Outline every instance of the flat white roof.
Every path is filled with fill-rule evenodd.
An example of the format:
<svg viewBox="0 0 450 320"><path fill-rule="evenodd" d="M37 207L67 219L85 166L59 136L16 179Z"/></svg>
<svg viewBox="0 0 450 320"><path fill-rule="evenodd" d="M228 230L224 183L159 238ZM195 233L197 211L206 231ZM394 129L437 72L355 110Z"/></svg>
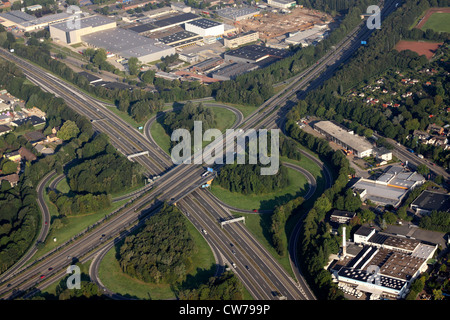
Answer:
<svg viewBox="0 0 450 320"><path fill-rule="evenodd" d="M314 126L320 129L340 141L344 143L353 149L359 151L357 152L362 152L373 149L372 145L362 137L355 135L349 133L340 127L336 125L330 121L321 121L314 124Z"/></svg>

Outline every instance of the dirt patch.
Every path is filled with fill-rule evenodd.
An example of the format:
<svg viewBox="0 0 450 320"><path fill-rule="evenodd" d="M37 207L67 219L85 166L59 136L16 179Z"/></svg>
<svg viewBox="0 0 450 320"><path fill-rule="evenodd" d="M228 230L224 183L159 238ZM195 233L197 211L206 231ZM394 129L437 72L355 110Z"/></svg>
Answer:
<svg viewBox="0 0 450 320"><path fill-rule="evenodd" d="M434 55L436 51L442 43L442 42L438 43L428 42L414 41L410 41L400 40L395 47L396 51L410 50L415 52L419 54L420 55L425 55L429 60Z"/></svg>
<svg viewBox="0 0 450 320"><path fill-rule="evenodd" d="M433 13L450 13L450 7L445 7L443 8L430 8L425 14L419 21L415 27L416 28L422 28L426 22Z"/></svg>

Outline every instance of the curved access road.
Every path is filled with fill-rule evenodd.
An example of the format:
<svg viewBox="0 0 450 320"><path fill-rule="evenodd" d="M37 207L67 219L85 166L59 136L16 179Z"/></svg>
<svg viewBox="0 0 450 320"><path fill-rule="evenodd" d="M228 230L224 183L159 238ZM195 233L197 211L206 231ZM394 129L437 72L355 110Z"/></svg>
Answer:
<svg viewBox="0 0 450 320"><path fill-rule="evenodd" d="M6 271L0 278L2 281L7 279L11 276L20 268L36 253L37 249L37 243L44 242L49 232L50 224L50 213L47 205L43 196L45 189L46 184L55 177L56 171L53 170L41 179L36 188L37 196L37 200L40 210L42 214L41 223L41 228L40 232L38 236L26 254L13 266Z"/></svg>

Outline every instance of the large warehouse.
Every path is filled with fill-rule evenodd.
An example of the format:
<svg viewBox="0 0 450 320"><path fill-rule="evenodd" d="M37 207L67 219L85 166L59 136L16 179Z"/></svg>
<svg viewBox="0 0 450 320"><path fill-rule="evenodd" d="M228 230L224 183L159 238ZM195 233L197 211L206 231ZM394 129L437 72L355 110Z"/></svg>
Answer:
<svg viewBox="0 0 450 320"><path fill-rule="evenodd" d="M279 58L284 58L288 56L289 52L285 50L276 49L268 47L257 45L249 45L233 50L227 51L224 56L224 60L231 62L237 62L256 63L270 57Z"/></svg>
<svg viewBox="0 0 450 320"><path fill-rule="evenodd" d="M82 42L84 42L90 46L97 48L104 48L105 50L113 53L119 57L128 59L131 57L137 57L142 63L146 63L158 60L166 56L175 54L175 48L172 47L157 41L140 35L132 31L120 28L114 28L108 30L96 32L91 34L82 36Z"/></svg>
<svg viewBox="0 0 450 320"><path fill-rule="evenodd" d="M345 130L341 127L337 125L330 121L320 121L314 124L314 129L325 136L329 140L341 146L347 150L353 153L356 157L363 158L369 156L373 153L373 147L367 140L362 137L353 134Z"/></svg>
<svg viewBox="0 0 450 320"><path fill-rule="evenodd" d="M216 36L223 35L224 33L224 24L211 20L202 18L204 19L195 20L185 23L185 28L186 30L197 34L204 37L211 36Z"/></svg>
<svg viewBox="0 0 450 320"><path fill-rule="evenodd" d="M36 30L44 28L52 24L68 20L71 16L72 18L74 14L65 12L54 14L46 15L42 17L38 18L32 15L26 13L19 10L15 10L8 12L4 13L0 13L0 23L5 27L10 27L15 26L21 30L27 32Z"/></svg>
<svg viewBox="0 0 450 320"><path fill-rule="evenodd" d="M240 21L242 20L251 18L260 13L260 10L255 8L249 7L237 8L233 8L229 7L231 8L226 8L218 10L217 9L217 14L221 17L229 20L236 21Z"/></svg>
<svg viewBox="0 0 450 320"><path fill-rule="evenodd" d="M81 38L82 36L101 31L112 29L116 27L116 21L97 15L93 15L95 16L91 16L79 19L76 23L78 24L75 29L75 25L69 24L66 22L59 23L49 26L50 34L51 38L55 41L59 41L68 44L78 43L82 41Z"/></svg>
<svg viewBox="0 0 450 320"><path fill-rule="evenodd" d="M154 21L150 23L139 25L129 28L129 30L142 34L150 33L159 31L174 27L191 21L195 20L199 18L199 16L192 13L184 13L178 15L158 20ZM186 29L188 31L192 31L187 29Z"/></svg>

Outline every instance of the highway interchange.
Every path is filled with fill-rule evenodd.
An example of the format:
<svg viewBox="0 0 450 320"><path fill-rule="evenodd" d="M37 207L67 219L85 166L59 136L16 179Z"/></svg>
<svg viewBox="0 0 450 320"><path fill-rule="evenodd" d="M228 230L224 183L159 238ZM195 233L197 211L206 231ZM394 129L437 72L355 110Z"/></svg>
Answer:
<svg viewBox="0 0 450 320"><path fill-rule="evenodd" d="M143 223L145 217L157 211L163 201L174 202L199 231L206 230L205 238L213 251L219 265L235 263L233 270L255 299L278 299L273 293L277 291L289 300L316 299L301 275L295 255L295 245L299 237L300 223L295 229L290 240L290 251L295 274L297 279L293 279L241 223L230 224L221 228L218 222L229 218L229 213L207 192L198 188L209 177L201 177L205 169L200 165L173 165L169 156L151 139L147 138L116 115L101 103L72 86L35 66L3 50L0 55L20 67L28 78L42 88L64 99L68 106L93 121L94 129L108 134L113 145L126 155L148 150L151 156L142 156L135 158L145 169L147 175L161 175L160 179L155 182L151 191L144 194L123 210L102 223L82 237L33 265L17 269L8 275L7 279L1 276L0 293L1 298L15 297L17 293L31 288L42 289L65 274L65 270L74 256L82 262L96 257L99 253L104 254L112 244L128 233L129 229ZM329 52L315 64L296 77L284 90L267 101L239 125L241 129L275 128L282 127L284 117L289 110L307 91L317 87L333 74L336 69L351 56L360 45L361 40L367 40L372 31L361 25L353 31L333 50ZM328 186L332 183L330 171L316 158L309 155L323 170ZM394 10L394 1L383 7L383 14L388 14ZM102 235L106 235L106 241L99 241ZM42 274L48 275L45 279L39 279ZM99 265L93 265L94 271Z"/></svg>

